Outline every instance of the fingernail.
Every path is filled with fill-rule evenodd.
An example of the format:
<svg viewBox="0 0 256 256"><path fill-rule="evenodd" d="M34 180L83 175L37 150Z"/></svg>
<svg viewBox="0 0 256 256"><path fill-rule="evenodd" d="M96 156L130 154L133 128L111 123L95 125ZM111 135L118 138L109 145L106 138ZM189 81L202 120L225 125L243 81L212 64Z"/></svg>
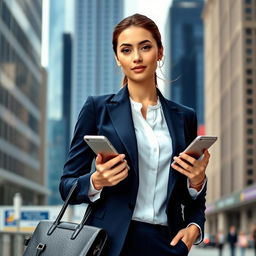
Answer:
<svg viewBox="0 0 256 256"><path fill-rule="evenodd" d="M173 159L177 159L176 155Z"/></svg>
<svg viewBox="0 0 256 256"><path fill-rule="evenodd" d="M125 154L121 154L121 158L124 159L125 158Z"/></svg>
<svg viewBox="0 0 256 256"><path fill-rule="evenodd" d="M171 244L173 247L175 245L173 241L172 240Z"/></svg>

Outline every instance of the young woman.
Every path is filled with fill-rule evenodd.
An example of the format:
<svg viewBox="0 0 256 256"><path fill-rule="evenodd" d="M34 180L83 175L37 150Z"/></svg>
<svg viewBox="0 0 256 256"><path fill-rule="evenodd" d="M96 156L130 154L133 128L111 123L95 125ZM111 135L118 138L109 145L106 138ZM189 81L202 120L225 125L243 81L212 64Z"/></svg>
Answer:
<svg viewBox="0 0 256 256"><path fill-rule="evenodd" d="M195 112L189 108L165 99L157 88L156 72L157 64L163 57L163 48L159 31L155 23L147 17L139 14L135 14L121 21L115 28L113 35L113 47L117 64L121 67L125 75L123 86L116 94L93 97L88 97L80 113L76 126L68 158L65 164L60 186L61 194L64 200L74 182L78 182L77 193L72 203L93 203L93 213L90 219L90 224L105 229L109 235L105 256L158 256L187 255L193 243L201 241L203 236L206 185L205 184L205 171L209 158L209 152L205 151L203 159L197 160L182 152L185 148L197 135L197 124ZM100 153L95 159L95 170L90 169L95 156L83 139L83 135L105 135L120 154L107 162L103 162Z"/></svg>

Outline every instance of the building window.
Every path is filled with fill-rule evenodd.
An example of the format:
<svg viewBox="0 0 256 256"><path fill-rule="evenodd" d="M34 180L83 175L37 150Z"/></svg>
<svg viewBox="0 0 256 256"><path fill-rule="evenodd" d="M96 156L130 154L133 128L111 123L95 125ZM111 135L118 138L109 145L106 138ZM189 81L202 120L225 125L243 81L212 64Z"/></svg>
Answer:
<svg viewBox="0 0 256 256"><path fill-rule="evenodd" d="M250 135L254 134L253 133L253 129L252 128L248 128L247 130L247 134Z"/></svg>
<svg viewBox="0 0 256 256"><path fill-rule="evenodd" d="M245 4L251 4L252 2L252 0L245 0Z"/></svg>
<svg viewBox="0 0 256 256"><path fill-rule="evenodd" d="M250 88L246 90L247 95L252 95L253 94L253 90Z"/></svg>
<svg viewBox="0 0 256 256"><path fill-rule="evenodd" d="M252 79L248 79L247 78L246 83L251 85L253 82L253 80Z"/></svg>
<svg viewBox="0 0 256 256"><path fill-rule="evenodd" d="M253 119L249 118L247 120L247 124L250 124L248 125L253 124Z"/></svg>
<svg viewBox="0 0 256 256"><path fill-rule="evenodd" d="M247 98L247 104L252 105L253 103L253 99L251 98Z"/></svg>
<svg viewBox="0 0 256 256"><path fill-rule="evenodd" d="M251 45L252 43L252 39L248 38L246 40L246 44Z"/></svg>
<svg viewBox="0 0 256 256"><path fill-rule="evenodd" d="M246 69L246 74L248 75L252 75L253 71L252 69Z"/></svg>
<svg viewBox="0 0 256 256"><path fill-rule="evenodd" d="M249 28L245 29L246 36L247 35L252 35L252 29L250 28Z"/></svg>
<svg viewBox="0 0 256 256"><path fill-rule="evenodd" d="M251 138L247 139L247 143L251 145L252 143L253 145L253 140L254 139Z"/></svg>
<svg viewBox="0 0 256 256"><path fill-rule="evenodd" d="M252 179L248 179L247 181L247 185L249 185L253 184L253 180Z"/></svg>
<svg viewBox="0 0 256 256"><path fill-rule="evenodd" d="M246 58L246 62L247 64L251 64L252 62L252 58Z"/></svg>
<svg viewBox="0 0 256 256"><path fill-rule="evenodd" d="M247 158L247 164L249 165L253 165L253 159L249 158L248 160Z"/></svg>
<svg viewBox="0 0 256 256"><path fill-rule="evenodd" d="M253 115L253 109L249 108L247 110L247 114L251 115L252 113Z"/></svg>
<svg viewBox="0 0 256 256"><path fill-rule="evenodd" d="M247 169L247 175L253 175L253 169Z"/></svg>
<svg viewBox="0 0 256 256"><path fill-rule="evenodd" d="M247 149L247 154L249 155L253 155L253 149Z"/></svg>
<svg viewBox="0 0 256 256"><path fill-rule="evenodd" d="M245 13L248 15L252 14L252 8L245 8Z"/></svg>
<svg viewBox="0 0 256 256"><path fill-rule="evenodd" d="M248 55L252 55L253 52L251 48L247 48L246 51L247 56Z"/></svg>
<svg viewBox="0 0 256 256"><path fill-rule="evenodd" d="M250 16L246 16L246 21L251 21L252 19L252 17Z"/></svg>
<svg viewBox="0 0 256 256"><path fill-rule="evenodd" d="M253 104L253 99L252 98L248 98L246 102L248 102L246 103L250 105Z"/></svg>

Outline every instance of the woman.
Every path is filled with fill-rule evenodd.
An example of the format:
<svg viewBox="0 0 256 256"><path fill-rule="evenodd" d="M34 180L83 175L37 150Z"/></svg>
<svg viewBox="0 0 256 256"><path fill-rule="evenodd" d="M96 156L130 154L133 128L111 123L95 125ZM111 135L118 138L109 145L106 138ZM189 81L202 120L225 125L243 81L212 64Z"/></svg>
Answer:
<svg viewBox="0 0 256 256"><path fill-rule="evenodd" d="M238 247L240 247L241 255L241 256L245 256L246 252L246 248L248 247L248 240L246 234L242 231L241 230L238 236Z"/></svg>
<svg viewBox="0 0 256 256"><path fill-rule="evenodd" d="M217 245L219 252L219 256L222 256L223 249L225 241L225 236L223 230L220 230L217 235Z"/></svg>
<svg viewBox="0 0 256 256"><path fill-rule="evenodd" d="M197 124L195 112L191 109L165 99L157 88L156 74L157 62L163 58L163 48L159 31L156 25L151 19L138 13L121 21L115 28L113 35L113 47L117 64L121 67L125 75L123 88L115 94L88 98L80 113L76 126L68 158L64 168L64 173L61 179L60 188L61 194L64 200L73 183L78 180L77 194L72 203L88 203L93 202L93 213L90 219L90 224L105 229L109 237L105 254L109 256L143 256L186 255L194 242L201 242L203 235L205 200L205 171L209 158L209 152L205 151L203 159L197 160L184 153L180 154L185 148L197 135ZM95 170L91 171L91 165L95 156L83 140L83 135L105 135L120 154L114 158L104 163L100 154L95 159Z"/></svg>

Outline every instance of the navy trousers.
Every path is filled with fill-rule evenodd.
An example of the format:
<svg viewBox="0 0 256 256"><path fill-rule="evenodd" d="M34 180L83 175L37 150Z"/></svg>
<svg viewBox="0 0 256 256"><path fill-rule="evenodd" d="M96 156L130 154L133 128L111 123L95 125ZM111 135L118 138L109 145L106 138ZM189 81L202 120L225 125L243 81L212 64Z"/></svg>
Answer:
<svg viewBox="0 0 256 256"><path fill-rule="evenodd" d="M155 225L136 221L132 221L120 256L181 256L188 256L188 249L186 245L181 240L174 246L170 246L171 239L168 230L167 226Z"/></svg>

